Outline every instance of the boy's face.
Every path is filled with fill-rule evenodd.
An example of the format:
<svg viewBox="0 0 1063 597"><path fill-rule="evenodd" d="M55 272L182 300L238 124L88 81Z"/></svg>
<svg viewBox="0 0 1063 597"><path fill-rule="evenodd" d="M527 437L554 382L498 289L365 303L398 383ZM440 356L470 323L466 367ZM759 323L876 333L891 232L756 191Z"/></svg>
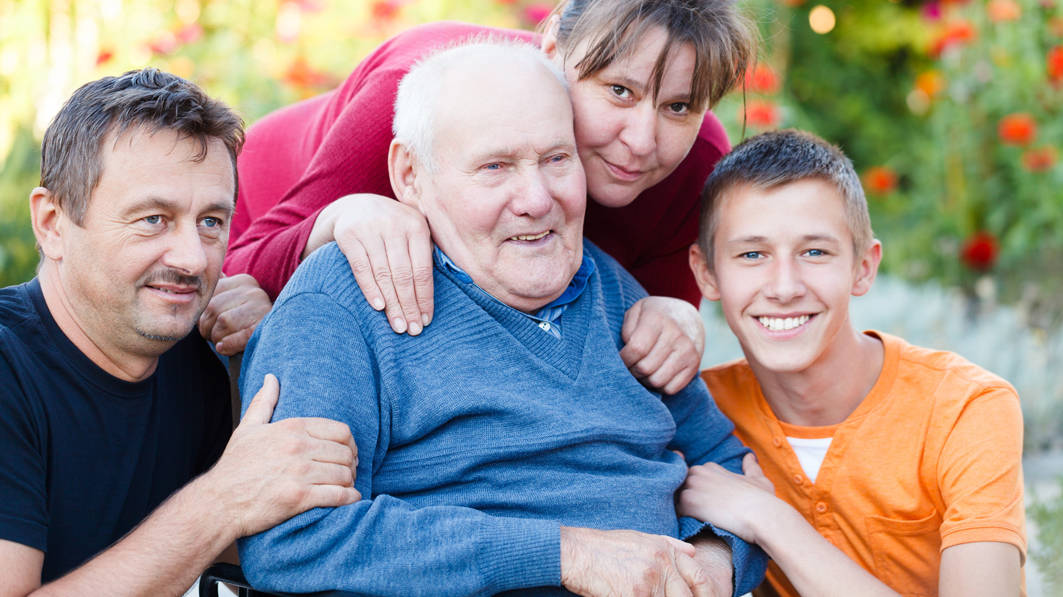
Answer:
<svg viewBox="0 0 1063 597"><path fill-rule="evenodd" d="M748 360L774 372L799 372L807 370L828 353L840 333L851 329L848 311L849 297L867 293L874 278L881 255L881 247L877 240L861 256L855 256L842 195L831 183L816 179L806 179L766 190L746 184L729 189L718 207L718 226L714 240L712 269L696 245L691 250L691 265L705 298L721 301L722 313L740 342Z"/></svg>

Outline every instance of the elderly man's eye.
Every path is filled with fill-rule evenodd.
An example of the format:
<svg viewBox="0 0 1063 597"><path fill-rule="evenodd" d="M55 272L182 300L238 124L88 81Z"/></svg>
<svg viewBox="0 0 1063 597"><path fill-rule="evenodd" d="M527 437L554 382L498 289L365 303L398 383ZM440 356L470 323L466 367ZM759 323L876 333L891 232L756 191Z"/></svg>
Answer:
<svg viewBox="0 0 1063 597"><path fill-rule="evenodd" d="M142 218L142 221L150 225L154 226L162 223L163 219L161 215L152 215Z"/></svg>
<svg viewBox="0 0 1063 597"><path fill-rule="evenodd" d="M548 163L553 164L559 164L563 163L567 161L570 155L564 153L560 153L552 155L547 158Z"/></svg>
<svg viewBox="0 0 1063 597"><path fill-rule="evenodd" d="M483 170L492 171L496 171L500 170L505 166L500 162L494 162L483 165L482 168Z"/></svg>

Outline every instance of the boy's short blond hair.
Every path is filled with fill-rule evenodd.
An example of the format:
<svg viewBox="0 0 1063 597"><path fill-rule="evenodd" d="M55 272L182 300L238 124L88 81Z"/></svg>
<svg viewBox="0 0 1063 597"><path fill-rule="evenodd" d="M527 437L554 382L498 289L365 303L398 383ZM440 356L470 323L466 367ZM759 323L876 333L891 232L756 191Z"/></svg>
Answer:
<svg viewBox="0 0 1063 597"><path fill-rule="evenodd" d="M863 188L850 160L839 148L808 132L793 130L782 130L764 133L745 140L721 159L708 179L702 193L698 244L710 268L713 263L713 244L717 226L719 205L730 190L740 185L747 185L767 189L807 179L821 179L835 186L844 198L847 222L853 239L854 254L859 258L871 245L874 238Z"/></svg>

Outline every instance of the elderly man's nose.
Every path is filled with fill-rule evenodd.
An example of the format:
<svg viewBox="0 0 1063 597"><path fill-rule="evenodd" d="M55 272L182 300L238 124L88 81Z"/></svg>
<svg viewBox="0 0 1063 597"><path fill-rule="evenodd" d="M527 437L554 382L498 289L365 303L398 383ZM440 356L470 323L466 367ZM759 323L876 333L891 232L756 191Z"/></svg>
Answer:
<svg viewBox="0 0 1063 597"><path fill-rule="evenodd" d="M553 196L541 172L534 170L527 173L522 179L522 183L516 191L516 195L511 204L513 211L520 215L529 216L535 218L542 217L549 213L554 202Z"/></svg>

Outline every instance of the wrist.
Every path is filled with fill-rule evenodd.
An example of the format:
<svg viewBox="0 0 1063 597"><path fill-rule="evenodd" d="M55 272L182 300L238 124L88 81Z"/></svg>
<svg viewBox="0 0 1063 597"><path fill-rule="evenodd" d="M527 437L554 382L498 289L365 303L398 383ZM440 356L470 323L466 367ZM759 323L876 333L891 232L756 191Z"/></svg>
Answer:
<svg viewBox="0 0 1063 597"><path fill-rule="evenodd" d="M209 540L212 545L220 545L219 552L244 534L243 509L234 498L237 494L234 488L228 488L213 467L189 483L171 498L187 519L187 524L201 530L203 536Z"/></svg>

